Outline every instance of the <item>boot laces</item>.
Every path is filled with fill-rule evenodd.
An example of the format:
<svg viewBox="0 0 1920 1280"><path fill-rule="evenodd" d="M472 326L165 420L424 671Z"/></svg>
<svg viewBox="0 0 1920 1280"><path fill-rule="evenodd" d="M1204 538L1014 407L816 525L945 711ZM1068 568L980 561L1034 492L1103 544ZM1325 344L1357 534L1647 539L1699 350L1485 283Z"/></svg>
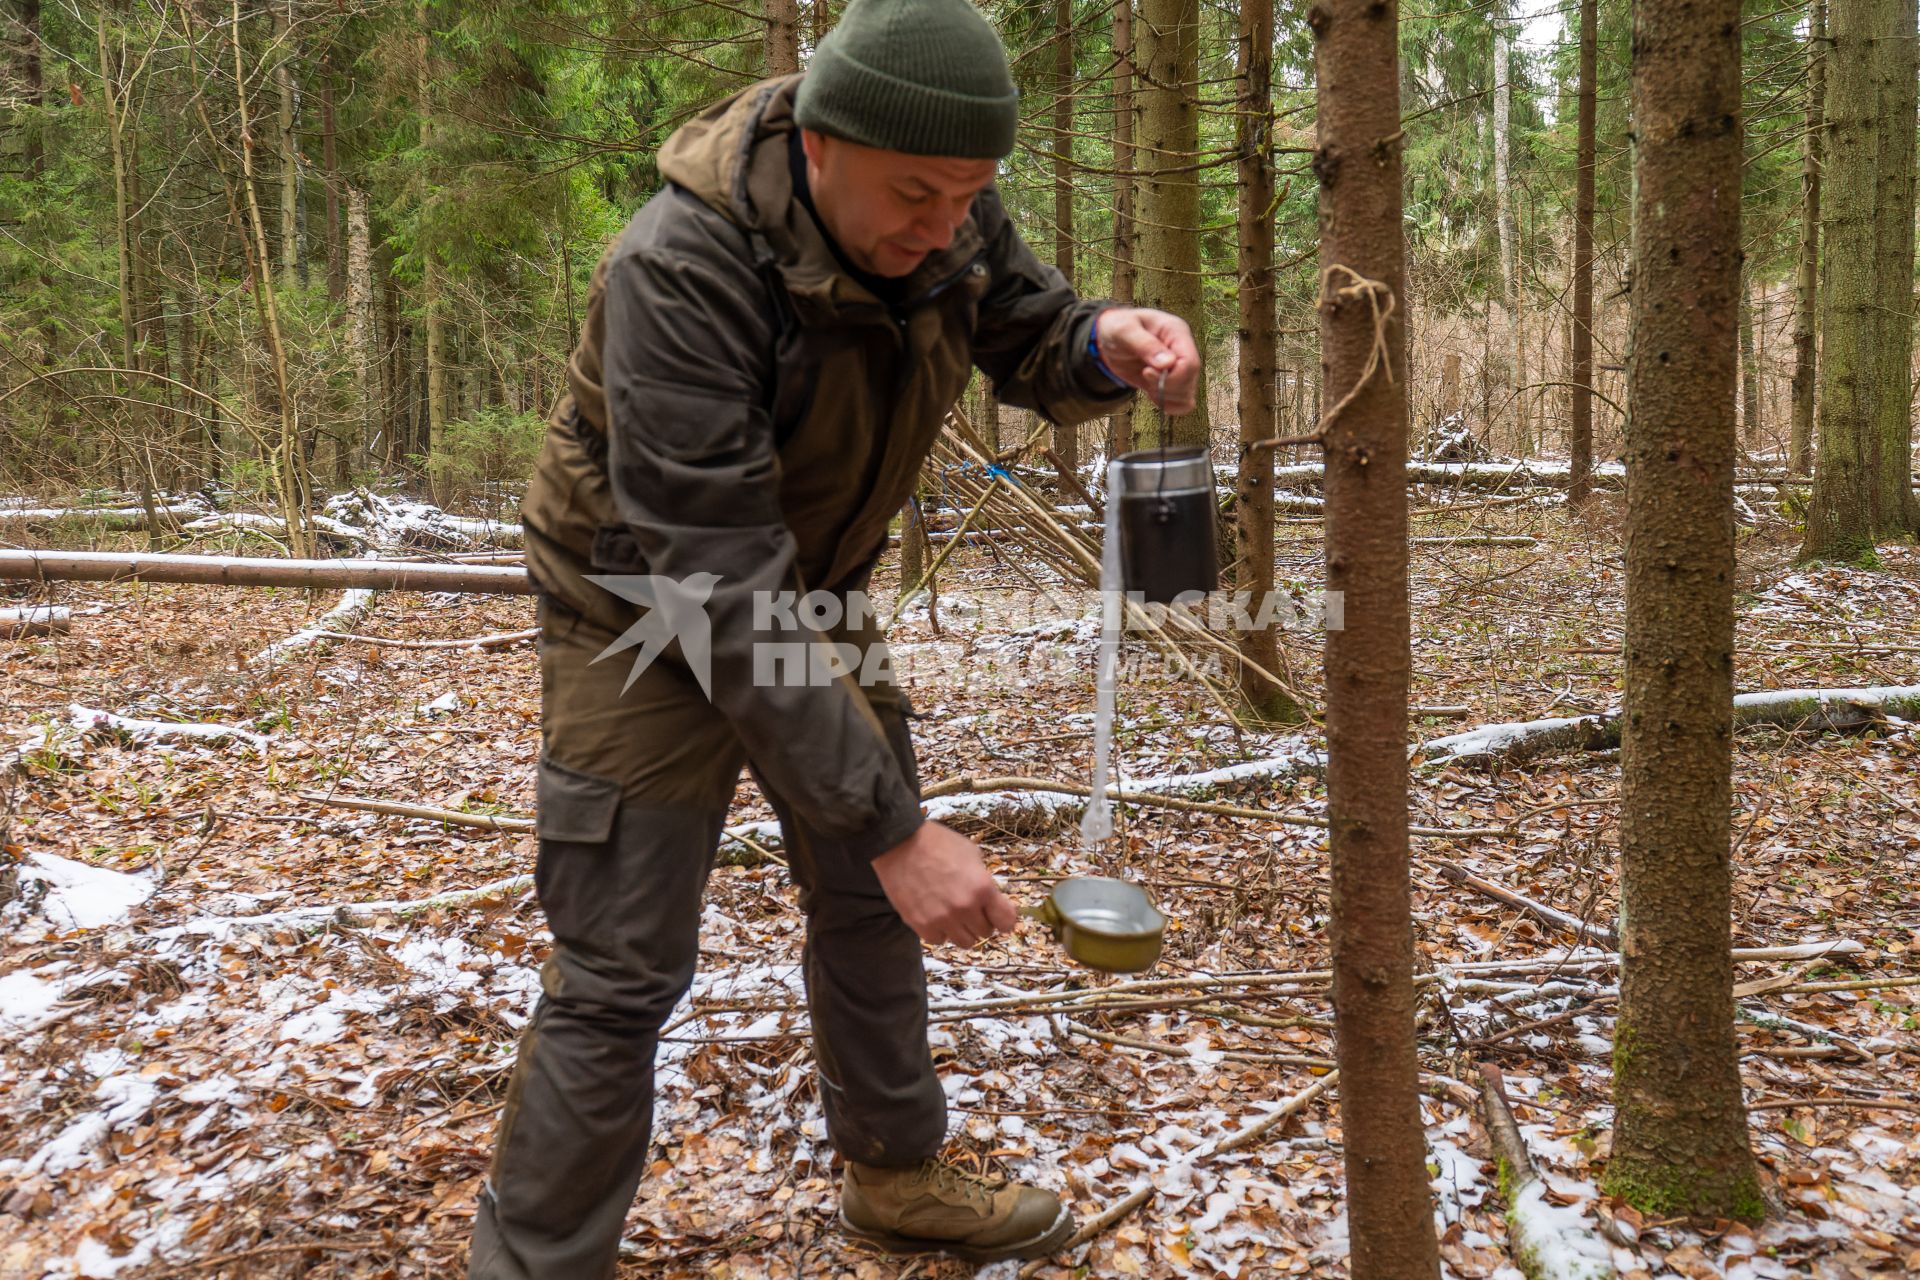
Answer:
<svg viewBox="0 0 1920 1280"><path fill-rule="evenodd" d="M933 1187L969 1197L988 1197L1005 1187L1005 1180L974 1173L957 1165L930 1159L923 1169L923 1175Z"/></svg>

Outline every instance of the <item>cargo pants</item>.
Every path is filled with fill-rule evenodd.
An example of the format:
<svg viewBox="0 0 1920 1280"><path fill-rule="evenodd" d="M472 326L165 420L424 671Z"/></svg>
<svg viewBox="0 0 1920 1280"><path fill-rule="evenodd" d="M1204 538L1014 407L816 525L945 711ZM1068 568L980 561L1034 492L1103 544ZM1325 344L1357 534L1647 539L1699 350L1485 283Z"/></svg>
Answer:
<svg viewBox="0 0 1920 1280"><path fill-rule="evenodd" d="M536 890L555 940L535 1012L522 1037L497 1135L493 1166L477 1207L469 1280L596 1280L613 1275L624 1221L648 1163L656 1035L695 975L702 895L746 751L684 666L663 655L623 693L633 651L593 661L618 634L553 602L543 601L540 646L544 748L538 772ZM870 865L796 823L784 798L770 792L806 921L803 971L828 1133L843 1158L881 1166L910 1166L935 1153L945 1139L945 1101L927 1045L927 1001L921 943L888 901ZM890 683L864 688L915 791L918 783L903 697ZM828 637L865 647L885 643L871 623L868 632Z"/></svg>

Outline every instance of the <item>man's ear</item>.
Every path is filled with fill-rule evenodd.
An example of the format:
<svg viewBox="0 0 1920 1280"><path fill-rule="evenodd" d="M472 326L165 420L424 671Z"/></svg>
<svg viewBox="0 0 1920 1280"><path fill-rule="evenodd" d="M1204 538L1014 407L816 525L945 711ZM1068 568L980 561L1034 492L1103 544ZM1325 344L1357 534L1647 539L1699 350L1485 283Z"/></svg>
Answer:
<svg viewBox="0 0 1920 1280"><path fill-rule="evenodd" d="M817 170L822 166L824 152L828 143L826 135L814 130L804 128L800 130L803 151L810 165Z"/></svg>

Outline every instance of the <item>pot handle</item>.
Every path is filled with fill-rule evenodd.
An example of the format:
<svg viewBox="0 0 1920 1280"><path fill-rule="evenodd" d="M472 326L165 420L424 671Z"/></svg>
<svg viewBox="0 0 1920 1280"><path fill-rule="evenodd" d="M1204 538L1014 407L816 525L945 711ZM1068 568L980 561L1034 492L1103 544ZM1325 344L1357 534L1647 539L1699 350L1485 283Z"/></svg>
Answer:
<svg viewBox="0 0 1920 1280"><path fill-rule="evenodd" d="M1023 905L1019 906L1019 915L1040 922L1057 938L1061 935L1063 920L1050 897L1037 906Z"/></svg>

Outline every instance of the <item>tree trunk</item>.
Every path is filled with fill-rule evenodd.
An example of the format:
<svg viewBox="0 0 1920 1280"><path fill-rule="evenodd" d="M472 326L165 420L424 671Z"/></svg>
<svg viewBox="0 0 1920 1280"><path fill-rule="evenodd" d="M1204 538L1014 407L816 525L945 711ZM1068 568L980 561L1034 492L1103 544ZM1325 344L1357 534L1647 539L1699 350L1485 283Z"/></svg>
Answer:
<svg viewBox="0 0 1920 1280"><path fill-rule="evenodd" d="M118 307L121 330L121 364L128 371L137 369L137 304L133 261L136 215L130 198L128 146L125 135L125 97L118 79L117 64L109 49L105 13L97 16L96 35L111 168L114 185Z"/></svg>
<svg viewBox="0 0 1920 1280"><path fill-rule="evenodd" d="M1808 474L1812 468L1812 446L1817 368L1816 330L1821 232L1821 188L1824 157L1827 50L1827 0L1815 0L1809 22L1806 121L1803 144L1802 205L1794 322L1795 361L1791 387L1792 409L1789 465L1794 474Z"/></svg>
<svg viewBox="0 0 1920 1280"><path fill-rule="evenodd" d="M1884 132L1880 123L1912 105L1913 55L1915 24L1912 0L1835 0L1830 9L1831 40L1822 226L1827 239L1821 288L1818 457L1802 557L1850 559L1881 540L1906 533L1913 500L1910 478L1911 305L1914 129L1903 122Z"/></svg>
<svg viewBox="0 0 1920 1280"><path fill-rule="evenodd" d="M280 162L280 266L290 279L297 272L305 275L300 229L300 162L293 67L294 52L292 32L293 0L287 0L283 6L276 7L274 18L276 43L279 47L279 62L275 70L275 81L278 92L278 146Z"/></svg>
<svg viewBox="0 0 1920 1280"><path fill-rule="evenodd" d="M902 596L919 584L926 571L929 558L929 541L922 507L916 494L900 512L901 524L899 590Z"/></svg>
<svg viewBox="0 0 1920 1280"><path fill-rule="evenodd" d="M1237 574L1234 589L1251 593L1255 614L1274 587L1274 450L1270 447L1250 449L1245 446L1278 434L1275 375L1277 351L1274 251L1272 133L1272 70L1274 20L1272 0L1240 0L1242 94L1236 128L1239 157L1238 224L1238 402L1241 449L1236 488L1235 533ZM1278 637L1274 627L1252 627L1239 633L1241 656L1240 690L1248 705L1263 719L1296 724L1301 716L1292 698L1257 670L1279 671Z"/></svg>
<svg viewBox="0 0 1920 1280"><path fill-rule="evenodd" d="M1741 426L1740 441L1745 451L1750 453L1757 448L1762 425L1761 417L1758 363L1755 350L1754 319L1750 287L1744 278L1738 296L1738 338L1741 375Z"/></svg>
<svg viewBox="0 0 1920 1280"><path fill-rule="evenodd" d="M1880 44L1879 141L1875 206L1876 269L1873 276L1880 327L1876 349L1878 371L1870 451L1877 454L1875 473L1885 512L1885 534L1901 539L1913 532L1920 520L1911 482L1912 446L1916 176L1916 115L1920 113L1920 51L1917 46L1916 0L1878 0L1879 19L1887 33Z"/></svg>
<svg viewBox="0 0 1920 1280"><path fill-rule="evenodd" d="M764 11L767 29L763 41L764 74L769 77L791 75L800 69L799 11L798 0L766 0Z"/></svg>
<svg viewBox="0 0 1920 1280"><path fill-rule="evenodd" d="M1526 381L1525 328L1521 310L1515 213L1510 174L1511 125L1511 31L1500 2L1492 14L1494 99L1493 110L1493 167L1498 243L1503 293L1511 327L1512 379L1512 403L1515 427L1515 449L1522 458L1529 455L1531 445L1525 393L1522 388Z"/></svg>
<svg viewBox="0 0 1920 1280"><path fill-rule="evenodd" d="M1136 274L1134 264L1135 230L1133 215L1136 181L1132 174L1137 155L1133 142L1136 135L1136 110L1133 61L1134 52L1132 0L1117 0L1113 13L1113 125L1114 189L1112 298L1123 307L1135 301ZM1134 448L1131 406L1109 416L1109 457L1116 457Z"/></svg>
<svg viewBox="0 0 1920 1280"><path fill-rule="evenodd" d="M347 190L346 212L347 242L345 258L347 330L356 381L358 438L350 452L361 457L372 445L376 429L379 395L375 380L375 347L373 329L371 247L367 195L360 187L350 186Z"/></svg>
<svg viewBox="0 0 1920 1280"><path fill-rule="evenodd" d="M421 308L425 332L425 384L423 412L418 422L414 450L423 465L434 444L441 439L447 395L445 337L440 294L442 285L431 228L431 185L422 191L420 247L422 266ZM416 5L417 38L419 51L419 140L422 153L429 152L433 136L430 69L431 38L425 2Z"/></svg>
<svg viewBox="0 0 1920 1280"><path fill-rule="evenodd" d="M1603 1185L1647 1214L1756 1219L1764 1212L1748 1143L1733 1027L1730 891L1735 411L1742 171L1740 0L1637 4L1633 19L1634 220L1629 378L1627 587L1621 817L1623 956L1614 1060L1615 1141Z"/></svg>
<svg viewBox="0 0 1920 1280"><path fill-rule="evenodd" d="M1141 173L1138 203L1138 302L1175 314L1189 323L1197 343L1204 344L1205 326L1199 229L1201 225L1198 111L1198 55L1200 15L1199 0L1139 0L1139 53L1142 138L1136 155ZM1207 398L1203 381L1195 410L1172 423L1173 443L1206 445L1209 441ZM1137 399L1134 432L1137 442L1159 445L1157 411L1149 396Z"/></svg>
<svg viewBox="0 0 1920 1280"><path fill-rule="evenodd" d="M831 24L828 0L809 0L809 15L811 47L817 50Z"/></svg>
<svg viewBox="0 0 1920 1280"><path fill-rule="evenodd" d="M1075 283L1075 258L1073 182L1074 59L1075 53L1072 0L1054 0L1054 99L1052 121L1054 129L1053 164L1055 232L1055 265L1070 284ZM1067 423L1053 427L1054 448L1071 468L1079 466L1079 436L1077 424Z"/></svg>
<svg viewBox="0 0 1920 1280"><path fill-rule="evenodd" d="M1326 584L1343 598L1346 627L1328 631L1326 646L1329 831L1332 866L1332 969L1351 1250L1353 1280L1420 1280L1440 1275L1423 1138L1415 1041L1414 955L1408 862L1407 717L1411 666L1407 564L1405 332L1393 310L1404 290L1401 129L1398 96L1378 89L1398 83L1397 4L1392 0L1319 0L1307 13L1314 34L1317 84L1320 264L1325 277L1320 328L1325 390L1337 412L1326 428Z"/></svg>
<svg viewBox="0 0 1920 1280"><path fill-rule="evenodd" d="M340 304L347 295L349 267L341 245L341 226L340 177L337 159L334 87L330 56L321 63L321 100L323 143L323 171L325 191L326 227L324 240L326 257L329 302Z"/></svg>
<svg viewBox="0 0 1920 1280"><path fill-rule="evenodd" d="M1573 266L1573 309L1569 379L1571 386L1570 460L1571 480L1568 500L1579 505L1589 497L1593 449L1593 229L1595 201L1598 0L1580 0L1580 40L1577 118L1577 144Z"/></svg>
<svg viewBox="0 0 1920 1280"><path fill-rule="evenodd" d="M19 20L22 30L22 46L19 61L22 100L29 113L22 144L23 174L30 182L42 176L44 162L43 121L39 114L44 102L44 81L40 51L41 33L41 0L19 0Z"/></svg>

